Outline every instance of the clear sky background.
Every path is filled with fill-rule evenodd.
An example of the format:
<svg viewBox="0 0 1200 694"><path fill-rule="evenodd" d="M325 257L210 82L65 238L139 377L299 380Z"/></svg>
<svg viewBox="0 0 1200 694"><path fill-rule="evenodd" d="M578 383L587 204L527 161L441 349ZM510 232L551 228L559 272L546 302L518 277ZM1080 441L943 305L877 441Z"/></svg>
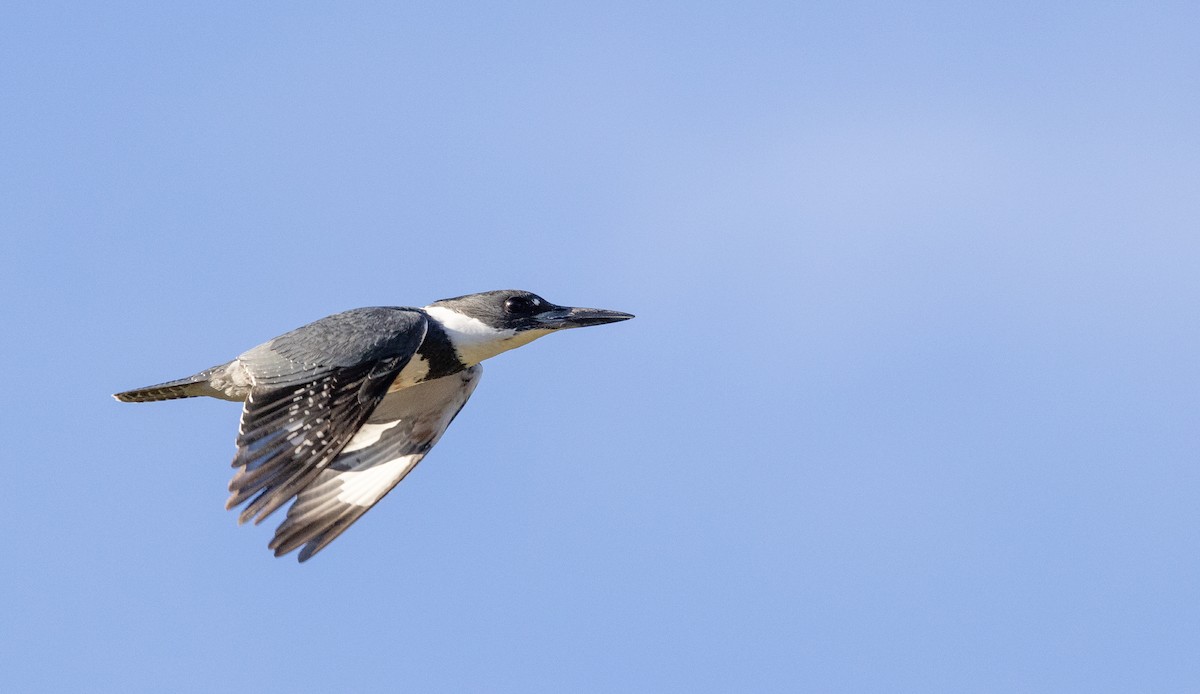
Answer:
<svg viewBox="0 0 1200 694"><path fill-rule="evenodd" d="M1200 12L1194 3L428 3L7 3L0 12L0 278L4 368L0 689L7 692L411 691L416 692L1200 692ZM320 316L362 305L422 305L438 298L503 287L529 288L556 302L631 311L637 320L550 337L489 362L479 390L431 456L379 506L308 565L269 555L270 526L239 528L224 506L239 407L212 399L124 406L110 393L189 374Z"/></svg>

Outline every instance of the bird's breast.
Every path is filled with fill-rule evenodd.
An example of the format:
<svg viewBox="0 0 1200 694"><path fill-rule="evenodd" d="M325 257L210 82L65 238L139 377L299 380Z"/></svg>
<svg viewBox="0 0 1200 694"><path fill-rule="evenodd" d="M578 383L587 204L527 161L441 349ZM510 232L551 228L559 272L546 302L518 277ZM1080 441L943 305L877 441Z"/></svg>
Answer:
<svg viewBox="0 0 1200 694"><path fill-rule="evenodd" d="M419 353L414 355L395 378L388 391L392 392L413 386L426 380L430 374L430 366L429 361Z"/></svg>

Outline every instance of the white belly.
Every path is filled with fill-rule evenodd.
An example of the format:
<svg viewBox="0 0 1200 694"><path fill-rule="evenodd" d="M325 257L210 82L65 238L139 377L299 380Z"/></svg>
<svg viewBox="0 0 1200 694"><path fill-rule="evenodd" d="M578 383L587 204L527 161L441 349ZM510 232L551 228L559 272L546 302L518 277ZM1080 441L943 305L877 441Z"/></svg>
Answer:
<svg viewBox="0 0 1200 694"><path fill-rule="evenodd" d="M429 362L417 353L408 363L396 377L389 388L388 392L394 392L401 389L406 388L421 382L426 378L429 372Z"/></svg>

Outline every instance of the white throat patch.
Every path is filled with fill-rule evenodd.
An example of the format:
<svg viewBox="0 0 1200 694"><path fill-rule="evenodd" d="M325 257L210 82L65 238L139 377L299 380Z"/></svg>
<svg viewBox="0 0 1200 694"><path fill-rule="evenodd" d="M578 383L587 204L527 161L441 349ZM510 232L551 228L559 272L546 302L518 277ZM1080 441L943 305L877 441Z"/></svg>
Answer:
<svg viewBox="0 0 1200 694"><path fill-rule="evenodd" d="M552 332L548 330L528 330L519 332L512 330L500 330L492 327L477 319L442 306L428 306L423 308L434 320L438 321L447 334L461 362L470 366L508 350L527 344L535 339Z"/></svg>

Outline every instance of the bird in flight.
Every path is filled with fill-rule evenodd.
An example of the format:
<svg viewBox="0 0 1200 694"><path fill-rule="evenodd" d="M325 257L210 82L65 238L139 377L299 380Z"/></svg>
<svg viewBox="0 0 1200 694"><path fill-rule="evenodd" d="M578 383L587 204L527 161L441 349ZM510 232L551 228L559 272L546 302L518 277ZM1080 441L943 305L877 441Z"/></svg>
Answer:
<svg viewBox="0 0 1200 694"><path fill-rule="evenodd" d="M203 396L243 402L227 510L243 504L238 523L253 519L257 524L292 500L269 546L277 557L302 547L298 560L306 561L335 539L401 481L422 460L466 402L481 378L481 361L558 330L611 323L634 317L619 311L559 306L525 290L498 290L441 300L424 307L374 307L354 309L323 318L252 348L231 361L184 378L113 395L121 402L144 402Z"/></svg>

